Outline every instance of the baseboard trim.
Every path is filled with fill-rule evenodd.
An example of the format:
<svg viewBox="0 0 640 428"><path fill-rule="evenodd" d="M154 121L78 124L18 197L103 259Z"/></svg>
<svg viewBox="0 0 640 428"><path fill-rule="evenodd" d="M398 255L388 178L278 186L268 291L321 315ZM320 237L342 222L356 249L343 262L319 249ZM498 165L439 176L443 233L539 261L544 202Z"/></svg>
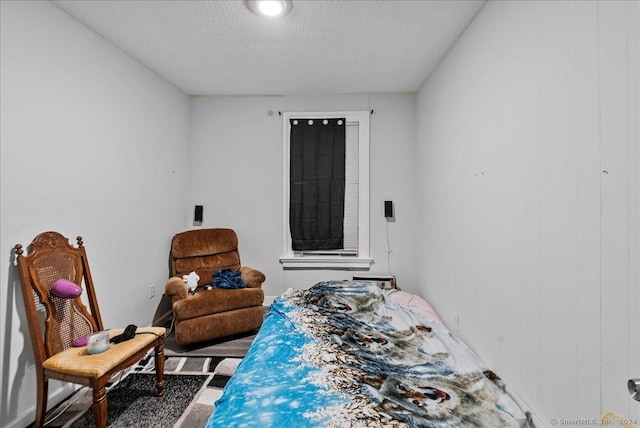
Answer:
<svg viewBox="0 0 640 428"><path fill-rule="evenodd" d="M173 314L172 310L170 310L159 316L154 319L152 325L155 326L163 326L167 324L173 315Z"/></svg>
<svg viewBox="0 0 640 428"><path fill-rule="evenodd" d="M49 410L56 406L74 392L82 386L80 385L68 383L59 388L53 393L48 395L47 406ZM13 421L8 422L7 428L20 428L27 427L35 421L36 406L35 405L24 412Z"/></svg>
<svg viewBox="0 0 640 428"><path fill-rule="evenodd" d="M267 296L265 295L263 302L263 306L267 306L270 307L271 305L274 301L277 296Z"/></svg>

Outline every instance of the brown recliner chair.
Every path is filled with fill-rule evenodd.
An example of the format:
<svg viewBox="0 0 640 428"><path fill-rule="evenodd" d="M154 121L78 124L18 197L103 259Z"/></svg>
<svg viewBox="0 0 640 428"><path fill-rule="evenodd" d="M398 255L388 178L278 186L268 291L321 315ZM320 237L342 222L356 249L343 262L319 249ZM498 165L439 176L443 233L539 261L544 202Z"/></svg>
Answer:
<svg viewBox="0 0 640 428"><path fill-rule="evenodd" d="M176 234L172 240L170 260L170 278L165 287L165 292L172 300L176 342L181 345L187 345L256 330L261 326L264 317L262 305L264 298L264 293L261 286L265 279L264 273L248 267L241 267L237 234L231 229L214 228L192 230ZM246 288L232 289L214 288L209 290L203 287L212 284L213 274L221 269L240 270L242 280L247 284ZM198 287L194 294L190 294L182 275L188 275L195 271L199 276Z"/></svg>

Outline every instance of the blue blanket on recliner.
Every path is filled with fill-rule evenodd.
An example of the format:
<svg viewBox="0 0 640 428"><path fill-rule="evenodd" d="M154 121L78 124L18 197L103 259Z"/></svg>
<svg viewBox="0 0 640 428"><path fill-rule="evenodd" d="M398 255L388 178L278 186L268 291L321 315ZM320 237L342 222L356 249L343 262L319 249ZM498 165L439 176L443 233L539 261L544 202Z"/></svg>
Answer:
<svg viewBox="0 0 640 428"><path fill-rule="evenodd" d="M233 271L229 269L223 269L216 271L213 275L212 284L213 288L235 289L242 288L246 288L246 283L242 280L240 271Z"/></svg>

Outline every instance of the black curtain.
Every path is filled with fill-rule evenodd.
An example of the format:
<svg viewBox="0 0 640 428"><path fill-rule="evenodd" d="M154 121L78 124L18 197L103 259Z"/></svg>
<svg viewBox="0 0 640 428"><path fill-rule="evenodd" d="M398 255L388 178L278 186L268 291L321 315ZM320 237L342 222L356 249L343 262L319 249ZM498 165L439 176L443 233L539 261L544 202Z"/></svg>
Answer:
<svg viewBox="0 0 640 428"><path fill-rule="evenodd" d="M345 184L345 119L290 119L290 217L289 221L292 240L292 249L296 251L311 250L331 250L343 248L344 197Z"/></svg>

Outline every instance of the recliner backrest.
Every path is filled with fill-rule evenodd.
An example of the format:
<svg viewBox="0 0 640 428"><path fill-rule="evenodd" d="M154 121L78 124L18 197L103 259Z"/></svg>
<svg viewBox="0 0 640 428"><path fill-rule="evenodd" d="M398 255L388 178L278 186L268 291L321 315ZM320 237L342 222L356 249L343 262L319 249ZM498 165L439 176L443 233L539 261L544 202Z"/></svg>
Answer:
<svg viewBox="0 0 640 428"><path fill-rule="evenodd" d="M170 262L170 275L181 277L195 271L200 277L198 285L211 284L213 273L221 269L239 270L241 265L238 247L238 237L234 230L225 228L212 228L208 229L197 229L179 233L174 236L172 240Z"/></svg>

